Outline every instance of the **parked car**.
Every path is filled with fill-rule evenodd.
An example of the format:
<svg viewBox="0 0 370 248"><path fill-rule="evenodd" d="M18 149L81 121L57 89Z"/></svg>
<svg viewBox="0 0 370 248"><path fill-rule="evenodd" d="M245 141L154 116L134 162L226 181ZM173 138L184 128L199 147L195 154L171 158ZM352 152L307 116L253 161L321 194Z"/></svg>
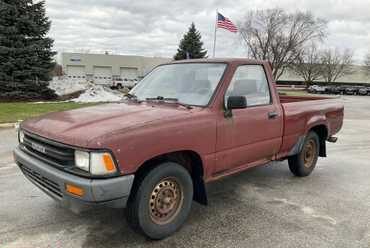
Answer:
<svg viewBox="0 0 370 248"><path fill-rule="evenodd" d="M357 95L359 91L359 88L358 88L354 86L348 86L345 88L345 92L343 92L347 95Z"/></svg>
<svg viewBox="0 0 370 248"><path fill-rule="evenodd" d="M324 94L329 92L328 89L330 89L326 86L322 86L314 85L312 86L310 86L308 90L309 93L318 94Z"/></svg>
<svg viewBox="0 0 370 248"><path fill-rule="evenodd" d="M343 104L336 99L321 97L278 96L269 62L240 59L205 59L179 61L159 66L147 75L129 94L127 99L120 103L114 103L49 114L22 122L19 131L19 145L14 152L15 161L26 177L51 197L73 211L80 211L89 206L106 206L118 208L126 207L128 223L135 229L153 239L162 239L172 234L181 227L189 215L193 199L202 204L207 204L206 183L276 160L288 159L289 169L295 176L306 177L314 170L319 157L326 157L326 142L336 142L334 135L341 130L343 119Z"/></svg>
<svg viewBox="0 0 370 248"><path fill-rule="evenodd" d="M359 95L370 95L370 87L361 87L358 91Z"/></svg>
<svg viewBox="0 0 370 248"><path fill-rule="evenodd" d="M309 93L316 93L315 88L318 86L316 85L311 85L313 86L309 86L307 90Z"/></svg>
<svg viewBox="0 0 370 248"><path fill-rule="evenodd" d="M343 86L333 86L328 89L328 90L330 94L343 95L345 90L345 87Z"/></svg>
<svg viewBox="0 0 370 248"><path fill-rule="evenodd" d="M120 78L115 78L112 80L111 89L122 89L123 87L123 80Z"/></svg>
<svg viewBox="0 0 370 248"><path fill-rule="evenodd" d="M137 84L138 80L137 79L133 79L123 78L125 79L119 78L115 78L112 82L111 88L114 89L118 89L127 88L131 89L132 88Z"/></svg>

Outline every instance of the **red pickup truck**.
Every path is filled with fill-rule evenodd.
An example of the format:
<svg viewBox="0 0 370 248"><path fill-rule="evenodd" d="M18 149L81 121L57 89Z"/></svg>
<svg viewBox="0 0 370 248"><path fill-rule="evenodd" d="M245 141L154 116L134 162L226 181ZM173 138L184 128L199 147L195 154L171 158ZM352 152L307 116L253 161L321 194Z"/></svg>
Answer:
<svg viewBox="0 0 370 248"><path fill-rule="evenodd" d="M319 157L326 157L326 141L335 142L337 138L333 136L342 128L344 106L335 99L320 97L299 97L279 96L272 75L270 66L268 62L243 59L208 59L203 60L189 60L160 65L145 77L127 96L122 102L101 105L74 110L48 114L44 116L30 119L21 123L19 131L19 145L14 152L15 161L28 179L50 196L72 210L79 211L87 206L106 206L126 209L128 222L135 229L153 239L161 239L175 232L185 221L190 211L193 200L207 205L206 183L271 161L287 159L291 172L298 177L308 176L313 170Z"/></svg>

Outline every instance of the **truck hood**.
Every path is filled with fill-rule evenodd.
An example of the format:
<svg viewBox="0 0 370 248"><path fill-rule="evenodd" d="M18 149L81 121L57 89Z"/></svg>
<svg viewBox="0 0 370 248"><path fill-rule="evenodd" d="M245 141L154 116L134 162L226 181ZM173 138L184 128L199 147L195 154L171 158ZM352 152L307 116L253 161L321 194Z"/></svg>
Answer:
<svg viewBox="0 0 370 248"><path fill-rule="evenodd" d="M128 103L126 103L114 103L95 106L60 112L51 113L43 116L29 119L21 124L21 128L25 130L43 137L62 143L80 147L89 147L89 142L97 138L118 132L124 132L134 128L140 127L160 121L163 121L192 113L195 109L190 110L184 107L173 104Z"/></svg>

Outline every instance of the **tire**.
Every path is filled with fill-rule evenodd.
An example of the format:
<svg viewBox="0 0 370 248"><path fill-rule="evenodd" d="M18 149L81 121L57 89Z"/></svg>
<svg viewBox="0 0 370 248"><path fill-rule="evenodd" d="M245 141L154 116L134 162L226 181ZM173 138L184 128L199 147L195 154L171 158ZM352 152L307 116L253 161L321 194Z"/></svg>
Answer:
<svg viewBox="0 0 370 248"><path fill-rule="evenodd" d="M182 166L173 162L165 162L147 171L136 180L126 208L126 214L127 220L131 227L136 231L143 234L151 239L158 240L168 237L179 229L183 224L190 213L193 196L193 185L191 177L186 169Z"/></svg>
<svg viewBox="0 0 370 248"><path fill-rule="evenodd" d="M288 158L288 162L290 171L296 176L301 177L305 177L311 174L315 167L318 159L320 146L319 139L318 135L312 131L308 133L308 134L304 142L301 152L296 155L292 156Z"/></svg>

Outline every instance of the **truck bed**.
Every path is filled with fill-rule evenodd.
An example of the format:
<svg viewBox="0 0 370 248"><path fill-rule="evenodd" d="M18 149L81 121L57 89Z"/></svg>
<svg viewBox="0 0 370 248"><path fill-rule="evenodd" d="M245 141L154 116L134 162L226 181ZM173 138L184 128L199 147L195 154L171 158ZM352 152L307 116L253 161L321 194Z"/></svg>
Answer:
<svg viewBox="0 0 370 248"><path fill-rule="evenodd" d="M326 127L328 132L326 137L329 137L337 133L342 126L343 114L344 107L343 104L339 98L303 96L286 96L284 95L280 97L281 106L284 112L284 119L283 142L281 151L286 152L301 138L302 134L305 134L311 128L310 125L314 123L316 125L320 124Z"/></svg>
<svg viewBox="0 0 370 248"><path fill-rule="evenodd" d="M308 101L324 100L333 99L337 99L332 97L313 96L293 96L279 95L280 101L282 104L285 103L297 102Z"/></svg>

